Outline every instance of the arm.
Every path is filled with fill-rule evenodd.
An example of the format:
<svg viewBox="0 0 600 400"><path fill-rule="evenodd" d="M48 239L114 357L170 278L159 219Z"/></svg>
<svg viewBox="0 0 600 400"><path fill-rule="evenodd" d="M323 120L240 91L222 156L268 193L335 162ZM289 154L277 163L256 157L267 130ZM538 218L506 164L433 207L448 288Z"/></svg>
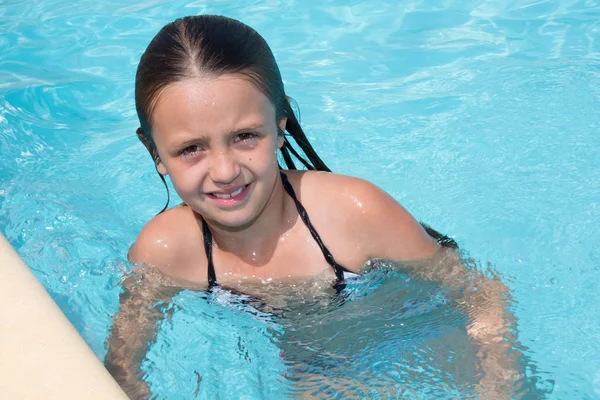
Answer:
<svg viewBox="0 0 600 400"><path fill-rule="evenodd" d="M159 286L157 280L147 274L142 274L140 278L133 276L127 277L123 283L124 290L120 297L120 305L119 310L113 319L113 324L108 341L108 350L104 365L131 399L146 399L150 398L149 388L143 380L141 366L149 346L155 340L157 325L164 316L163 309L178 292L178 288Z"/></svg>
<svg viewBox="0 0 600 400"><path fill-rule="evenodd" d="M516 337L514 333L516 326L516 319L508 309L512 299L508 289L497 276L487 277L479 271L469 269L465 266L458 253L452 249L443 248L425 265L409 267L407 272L416 278L440 282L442 286L448 290L449 296L460 310L468 315L467 333L476 350L476 357L482 374L477 390L480 398L492 398L496 399L509 398L516 388L517 381L522 378L519 366L522 354L513 348L516 344Z"/></svg>
<svg viewBox="0 0 600 400"><path fill-rule="evenodd" d="M365 260L383 258L398 262L408 274L418 279L435 281L448 291L450 297L460 309L468 315L467 333L476 350L476 354L483 376L477 389L481 398L500 398L509 397L517 380L521 378L518 368L520 353L512 348L517 341L513 334L517 319L507 310L512 300L509 291L497 277L488 278L480 272L467 268L456 251L450 248L441 248L425 231L412 216L384 192L370 184L363 182L355 187L354 198L360 198L363 206L357 216L357 227L368 233L368 243L365 247Z"/></svg>
<svg viewBox="0 0 600 400"><path fill-rule="evenodd" d="M150 344L155 340L157 325L164 316L163 309L180 290L174 285L172 280L152 265L168 265L168 261L172 258L172 254L162 246L158 246L165 238L160 235L162 228L151 221L144 229L130 250L128 256L130 262L145 262L123 281L123 291L120 297L119 310L113 318L113 323L107 343L108 350L105 360L105 366L131 399L149 399L151 394L148 387L142 378L141 366Z"/></svg>
<svg viewBox="0 0 600 400"><path fill-rule="evenodd" d="M146 399L150 397L149 389L142 379L140 367L146 353L148 342L154 340L154 325L152 321L158 321L160 316L153 307L152 299L140 294L141 290L137 288L134 277L127 277L123 284L124 290L120 297L119 310L113 319L113 323L108 340L108 351L104 362L106 368L131 399Z"/></svg>

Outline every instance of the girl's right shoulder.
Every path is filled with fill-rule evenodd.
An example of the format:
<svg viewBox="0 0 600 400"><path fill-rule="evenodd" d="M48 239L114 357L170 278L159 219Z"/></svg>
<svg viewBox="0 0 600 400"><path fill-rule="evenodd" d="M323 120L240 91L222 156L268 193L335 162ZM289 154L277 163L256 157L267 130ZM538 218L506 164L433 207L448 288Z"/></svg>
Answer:
<svg viewBox="0 0 600 400"><path fill-rule="evenodd" d="M145 225L129 250L128 256L129 262L134 262L154 265L164 273L177 276L193 262L196 267L199 260L204 253L202 232L195 215L191 208L185 205L170 209L156 216Z"/></svg>

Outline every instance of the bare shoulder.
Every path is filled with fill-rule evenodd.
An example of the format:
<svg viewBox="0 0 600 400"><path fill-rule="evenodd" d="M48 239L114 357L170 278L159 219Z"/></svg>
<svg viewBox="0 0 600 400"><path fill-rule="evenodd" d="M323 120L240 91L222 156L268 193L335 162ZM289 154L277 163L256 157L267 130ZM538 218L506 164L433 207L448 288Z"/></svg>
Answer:
<svg viewBox="0 0 600 400"><path fill-rule="evenodd" d="M329 172L317 171L285 171L293 185L299 189L301 193L312 195L315 190L326 196L333 196L338 197L341 195L347 197L363 191L368 192L376 189L376 186L363 179L353 177Z"/></svg>
<svg viewBox="0 0 600 400"><path fill-rule="evenodd" d="M315 213L321 210L326 211L328 215L343 214L346 219L350 218L350 222L358 220L372 218L380 214L384 208L397 208L396 212L401 216L406 217L410 215L398 203L385 192L369 181L362 179L334 173L315 171L303 171L294 173L290 179L299 189L301 200L306 206L311 205Z"/></svg>
<svg viewBox="0 0 600 400"><path fill-rule="evenodd" d="M387 258L399 261L413 260L427 258L437 251L437 245L426 233L418 222L408 211L386 192L367 180L332 173L308 171L293 177L301 193L301 200L310 214L314 216L314 224L332 238L330 242L344 238L348 248L339 250L360 249L361 257L366 259L379 258Z"/></svg>
<svg viewBox="0 0 600 400"><path fill-rule="evenodd" d="M153 265L166 274L173 277L186 278L185 270L190 267L190 263L200 261L198 255L204 253L198 251L202 246L203 240L201 230L198 226L192 210L186 206L180 206L168 210L156 216L146 224L131 247L128 255L129 261Z"/></svg>

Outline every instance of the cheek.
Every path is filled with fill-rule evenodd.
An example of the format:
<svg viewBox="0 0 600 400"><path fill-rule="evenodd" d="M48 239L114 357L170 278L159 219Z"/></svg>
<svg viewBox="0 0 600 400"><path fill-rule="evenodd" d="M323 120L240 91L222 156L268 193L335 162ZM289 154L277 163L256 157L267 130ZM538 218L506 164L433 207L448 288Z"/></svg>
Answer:
<svg viewBox="0 0 600 400"><path fill-rule="evenodd" d="M174 188L179 195L180 197L184 197L186 193L187 193L191 190L189 188L190 186L185 177L175 174L171 174L170 177Z"/></svg>
<svg viewBox="0 0 600 400"><path fill-rule="evenodd" d="M273 163L277 164L277 148L274 146L277 144L270 140L269 141L265 141L263 145L255 149L255 151L247 155L246 159L248 163L253 165L259 168L267 168L272 167Z"/></svg>
<svg viewBox="0 0 600 400"><path fill-rule="evenodd" d="M186 193L196 192L201 172L199 168L191 167L179 166L171 168L170 175L173 185L176 190L180 196Z"/></svg>

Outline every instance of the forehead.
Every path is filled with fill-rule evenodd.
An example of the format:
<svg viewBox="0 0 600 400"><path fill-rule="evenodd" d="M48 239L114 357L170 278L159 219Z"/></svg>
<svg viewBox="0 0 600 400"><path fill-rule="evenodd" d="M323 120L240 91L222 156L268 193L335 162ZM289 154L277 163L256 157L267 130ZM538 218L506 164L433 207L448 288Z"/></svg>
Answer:
<svg viewBox="0 0 600 400"><path fill-rule="evenodd" d="M152 136L176 132L210 135L240 128L245 124L259 124L275 121L275 108L264 94L244 76L236 74L229 74L216 77L205 76L187 79L169 85L159 93L155 102L151 118Z"/></svg>

